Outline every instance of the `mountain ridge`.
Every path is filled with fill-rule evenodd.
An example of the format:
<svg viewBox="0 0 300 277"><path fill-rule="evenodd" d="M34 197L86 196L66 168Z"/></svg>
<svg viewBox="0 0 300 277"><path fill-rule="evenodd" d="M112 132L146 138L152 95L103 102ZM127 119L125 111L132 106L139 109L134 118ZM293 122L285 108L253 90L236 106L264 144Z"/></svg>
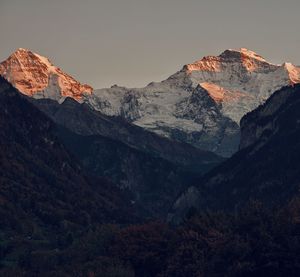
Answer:
<svg viewBox="0 0 300 277"><path fill-rule="evenodd" d="M153 82L143 88L130 88L115 86L105 89L93 90L90 86L86 92L82 91L87 87L81 85L73 79L68 79L66 74L60 71L56 74L45 75L41 80L43 86L47 85L47 88L31 95L35 98L41 98L52 99L62 103L66 97L72 97L77 101L86 103L93 109L109 116L119 116L131 123L162 136L167 137L173 140L190 144L197 148L212 152L225 157L229 157L238 150L240 131L239 122L241 117L261 104L275 91L284 86L300 82L300 68L288 63L277 65L267 62L263 57L252 51L245 48L238 50L229 49L217 56L206 56L196 62L184 65L180 70L162 82ZM7 67L8 61L3 61L0 67L0 75L12 80L13 85L19 86L8 73ZM19 50L15 53L27 53L46 64L46 71L54 65L47 65L47 59L24 49ZM59 78L67 78L68 84L61 90L59 84ZM22 82L28 82L28 76L23 74L20 91L22 92ZM24 58L29 65L33 61ZM18 71L10 73L18 77Z"/></svg>
<svg viewBox="0 0 300 277"><path fill-rule="evenodd" d="M184 66L177 72L161 82L153 82L143 88L127 88L115 86L107 89L94 90L94 94L84 100L95 109L109 115L118 115L123 117L134 124L172 139L187 142L201 149L205 149L226 157L230 156L237 151L239 142L239 122L241 117L261 104L275 91L286 85L300 81L300 70L292 65L277 65L269 63L259 55L252 51L243 48L239 50L226 50L218 56L206 56L195 62ZM212 100L208 102L203 100L208 96Z"/></svg>

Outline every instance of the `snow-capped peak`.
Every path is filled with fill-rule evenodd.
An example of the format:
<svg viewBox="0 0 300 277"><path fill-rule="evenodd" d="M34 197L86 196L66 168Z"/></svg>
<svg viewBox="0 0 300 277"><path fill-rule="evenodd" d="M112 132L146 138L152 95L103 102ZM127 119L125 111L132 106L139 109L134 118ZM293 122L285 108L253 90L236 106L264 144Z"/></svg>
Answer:
<svg viewBox="0 0 300 277"><path fill-rule="evenodd" d="M292 63L287 62L283 64L284 69L288 72L288 75L290 79L292 85L293 84L300 83L300 67L297 67L292 64Z"/></svg>
<svg viewBox="0 0 300 277"><path fill-rule="evenodd" d="M264 58L255 52L246 48L240 48L239 50L229 49L228 51L236 52L239 53L245 57L246 57L250 58L255 59L262 62L267 62Z"/></svg>
<svg viewBox="0 0 300 277"><path fill-rule="evenodd" d="M29 52L29 50L24 48L19 48L15 51L18 52L22 51Z"/></svg>
<svg viewBox="0 0 300 277"><path fill-rule="evenodd" d="M16 87L19 91L28 96L52 98L56 100L67 97L71 97L77 100L81 100L83 93L91 94L93 90L90 86L81 84L69 75L65 73L59 68L53 65L49 59L27 49L19 48L4 61L0 65L0 74Z"/></svg>
<svg viewBox="0 0 300 277"><path fill-rule="evenodd" d="M193 63L185 65L183 68L189 72L196 71L209 71L220 72L227 64L231 65L235 63L239 64L249 71L254 71L264 65L274 65L267 62L264 58L253 51L249 50L245 48L241 48L238 50L230 49L226 50L217 56L206 56L201 59L196 61Z"/></svg>

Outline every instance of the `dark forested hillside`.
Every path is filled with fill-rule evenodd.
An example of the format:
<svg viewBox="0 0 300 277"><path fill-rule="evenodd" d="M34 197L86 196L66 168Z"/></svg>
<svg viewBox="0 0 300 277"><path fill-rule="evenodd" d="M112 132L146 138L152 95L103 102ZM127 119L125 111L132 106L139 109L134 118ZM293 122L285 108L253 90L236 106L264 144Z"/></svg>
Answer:
<svg viewBox="0 0 300 277"><path fill-rule="evenodd" d="M55 126L53 122L18 93L11 85L1 78L0 83L0 213L0 247L1 265L16 264L24 251L39 245L44 249L54 249L68 243L67 240L83 232L92 225L113 222L132 222L135 216L131 210L131 205L126 196L113 184L103 178L92 178L87 176L76 161L59 141L53 133Z"/></svg>
<svg viewBox="0 0 300 277"><path fill-rule="evenodd" d="M203 213L190 215L181 226L174 228L165 223L157 222L150 222L121 228L117 225L103 225L95 227L78 237L66 236L64 247L51 251L44 249L37 251L28 250L24 255L20 256L17 266L0 268L0 276L70 276L87 277L91 276L140 277L166 277L170 276L181 277L189 276L193 277L202 276L209 277L242 276L281 276L300 276L300 200L296 198L280 209L271 210L265 207L262 203L255 201L247 203L244 208L233 214L219 212L215 213ZM5 249L2 242L1 250Z"/></svg>
<svg viewBox="0 0 300 277"><path fill-rule="evenodd" d="M180 192L184 190L189 184L201 176L201 172L180 166L167 160L133 148L119 141L104 137L99 135L87 136L78 135L62 127L57 130L57 135L67 148L81 163L84 168L94 176L104 176L110 179L122 189L128 191L134 206L138 206L141 213L145 218L153 217L165 219L172 204Z"/></svg>

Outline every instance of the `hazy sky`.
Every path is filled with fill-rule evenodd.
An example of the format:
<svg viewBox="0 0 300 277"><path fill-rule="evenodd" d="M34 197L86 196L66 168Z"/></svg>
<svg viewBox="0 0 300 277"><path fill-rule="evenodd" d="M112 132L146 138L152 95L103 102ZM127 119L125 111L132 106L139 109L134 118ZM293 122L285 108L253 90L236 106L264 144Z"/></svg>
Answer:
<svg viewBox="0 0 300 277"><path fill-rule="evenodd" d="M152 81L160 81L178 70L185 64L201 58L205 55L221 53L224 49L245 47L257 52L272 62L280 63L286 60L300 65L300 26L299 22L300 0L156 0L0 0L0 60L3 60L18 47L26 48L48 57L56 65L82 82L88 83L95 88L107 87L115 84L129 86L143 86Z"/></svg>

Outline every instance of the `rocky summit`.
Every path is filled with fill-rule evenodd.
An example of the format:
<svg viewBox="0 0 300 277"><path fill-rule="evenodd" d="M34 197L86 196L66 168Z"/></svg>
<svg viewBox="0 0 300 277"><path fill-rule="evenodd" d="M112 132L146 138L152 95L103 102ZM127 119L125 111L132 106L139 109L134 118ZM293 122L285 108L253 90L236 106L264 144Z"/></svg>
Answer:
<svg viewBox="0 0 300 277"><path fill-rule="evenodd" d="M37 98L51 98L59 101L67 97L71 97L79 101L84 93L89 94L94 90L88 85L82 85L72 77L64 72L59 68L53 65L49 59L31 51L20 47L19 49L9 56L7 60L3 61L0 65L0 75L8 81L23 94Z"/></svg>

